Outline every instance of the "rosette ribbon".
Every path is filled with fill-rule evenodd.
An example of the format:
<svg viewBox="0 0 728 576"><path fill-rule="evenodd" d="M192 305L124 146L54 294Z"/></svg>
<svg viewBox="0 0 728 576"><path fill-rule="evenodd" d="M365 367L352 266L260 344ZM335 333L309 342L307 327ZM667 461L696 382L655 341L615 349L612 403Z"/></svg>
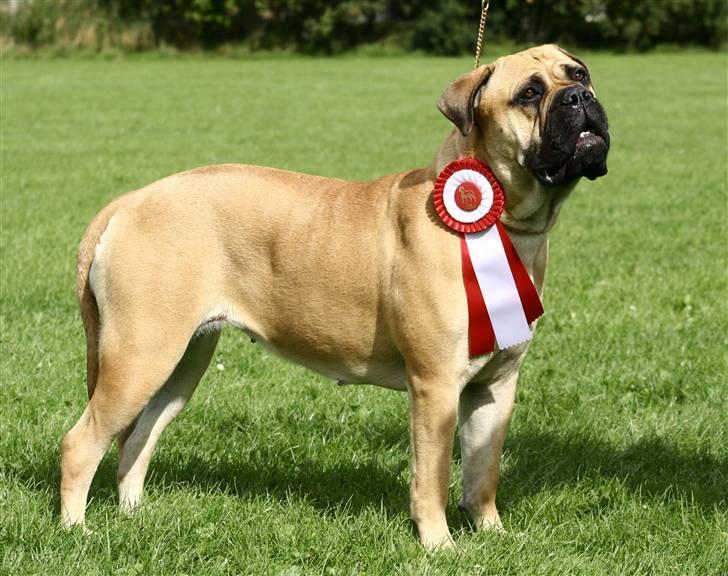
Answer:
<svg viewBox="0 0 728 576"><path fill-rule="evenodd" d="M433 198L435 210L444 223L460 235L462 270L468 310L469 354L471 358L492 352L496 349L505 349L531 339L532 335L530 324L543 314L542 302L534 285L500 221L505 202L502 187L488 166L477 158L463 158L450 163L439 174L434 187Z"/></svg>

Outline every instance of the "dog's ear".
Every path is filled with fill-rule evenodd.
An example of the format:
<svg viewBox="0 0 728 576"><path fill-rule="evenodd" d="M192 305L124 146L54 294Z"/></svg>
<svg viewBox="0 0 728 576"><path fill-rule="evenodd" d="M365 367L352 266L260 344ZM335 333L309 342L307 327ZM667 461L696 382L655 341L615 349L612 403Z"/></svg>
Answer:
<svg viewBox="0 0 728 576"><path fill-rule="evenodd" d="M438 101L437 105L442 114L456 126L464 136L468 135L474 126L474 112L480 102L480 93L494 69L493 64L481 66L457 79L448 86Z"/></svg>

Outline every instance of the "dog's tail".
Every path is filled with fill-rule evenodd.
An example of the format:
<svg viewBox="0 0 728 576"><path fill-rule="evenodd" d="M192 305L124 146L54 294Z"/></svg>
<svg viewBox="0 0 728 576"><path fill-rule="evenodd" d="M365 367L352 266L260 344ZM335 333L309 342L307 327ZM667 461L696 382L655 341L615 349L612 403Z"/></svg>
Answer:
<svg viewBox="0 0 728 576"><path fill-rule="evenodd" d="M77 261L77 295L87 343L87 388L89 400L92 396L97 382L99 366L99 357L98 353L100 328L100 315L96 299L91 287L89 275L95 252L99 239L107 227L110 220L118 208L121 198L117 198L98 213L88 226L80 242Z"/></svg>

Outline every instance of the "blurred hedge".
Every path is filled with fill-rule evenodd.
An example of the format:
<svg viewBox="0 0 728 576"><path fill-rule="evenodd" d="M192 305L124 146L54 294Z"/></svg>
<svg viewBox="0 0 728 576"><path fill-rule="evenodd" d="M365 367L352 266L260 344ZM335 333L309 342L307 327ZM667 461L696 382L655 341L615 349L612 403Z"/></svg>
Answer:
<svg viewBox="0 0 728 576"><path fill-rule="evenodd" d="M16 0L0 0L1 19L0 34L17 44L30 46L59 45L98 49L114 46L129 49L143 49L165 44L181 48L200 47L211 48L228 43L244 43L252 49L291 49L309 53L336 53L358 45L385 41L403 48L442 54L472 53L480 8L479 0L431 0L425 3L411 0ZM491 0L488 39L516 42L561 41L585 46L637 50L648 49L659 44L690 44L716 47L726 45L726 0L650 0L635 2L628 0Z"/></svg>

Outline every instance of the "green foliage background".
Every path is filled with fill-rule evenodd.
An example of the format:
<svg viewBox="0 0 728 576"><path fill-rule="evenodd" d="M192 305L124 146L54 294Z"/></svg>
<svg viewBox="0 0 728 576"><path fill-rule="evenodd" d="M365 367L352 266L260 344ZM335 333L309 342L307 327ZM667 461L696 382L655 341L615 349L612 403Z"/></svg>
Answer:
<svg viewBox="0 0 728 576"><path fill-rule="evenodd" d="M21 0L13 11L9 0L2 0L2 35L18 44L34 47L60 43L92 48L115 46L135 49L150 48L164 44L182 48L200 47L211 48L228 43L244 43L252 49L290 49L308 53L336 53L361 45L381 42L408 50L418 50L438 54L458 54L472 51L480 8L479 0L433 0L426 3L409 0L58 0ZM645 50L660 44L690 44L717 47L725 44L727 35L726 4L723 0L650 0L639 2L624 0L492 0L489 18L489 38L519 42L558 41L592 47L606 47L629 50Z"/></svg>

